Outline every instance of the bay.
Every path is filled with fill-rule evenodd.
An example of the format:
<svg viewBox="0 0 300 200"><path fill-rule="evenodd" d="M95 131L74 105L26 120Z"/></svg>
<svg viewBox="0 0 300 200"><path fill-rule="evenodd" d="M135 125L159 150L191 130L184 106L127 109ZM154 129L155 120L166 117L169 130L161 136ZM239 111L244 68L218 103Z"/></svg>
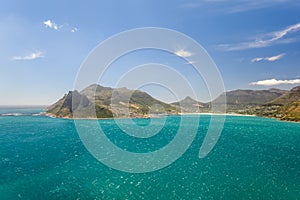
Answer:
<svg viewBox="0 0 300 200"><path fill-rule="evenodd" d="M110 168L94 158L84 146L76 130L73 120L49 118L44 116L31 116L40 110L25 110L26 115L10 116L0 116L0 199L165 199L300 199L300 123L284 122L272 119L244 116L226 116L226 120L222 134L213 150L204 159L199 159L198 155L200 147L209 125L210 115L201 115L199 124L190 124L198 127L198 132L193 142L186 152L180 158L170 165L162 169L152 172L135 174L123 172ZM168 116L164 127L160 133L148 139L135 139L125 134L118 127L114 120L99 120L99 123L107 133L110 140L120 147L135 152L148 152L157 150L168 144L175 136L181 116ZM146 127L149 119L136 119L136 123ZM10 113L10 109L1 112ZM86 120L87 125L91 122Z"/></svg>

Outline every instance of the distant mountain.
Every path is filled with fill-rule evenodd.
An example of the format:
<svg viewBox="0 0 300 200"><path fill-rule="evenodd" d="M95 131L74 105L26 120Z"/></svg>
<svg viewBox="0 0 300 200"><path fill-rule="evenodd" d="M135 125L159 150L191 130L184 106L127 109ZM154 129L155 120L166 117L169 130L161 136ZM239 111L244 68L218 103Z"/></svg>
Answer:
<svg viewBox="0 0 300 200"><path fill-rule="evenodd" d="M289 91L277 89L271 88L273 89L265 90L237 90L226 92L226 97L227 105L262 105L267 103L275 99L288 92ZM222 97L219 97L212 102L214 103L219 103L221 98Z"/></svg>
<svg viewBox="0 0 300 200"><path fill-rule="evenodd" d="M137 90L130 90L126 88L119 88L115 89L94 84L86 88L79 93L78 91L71 91L62 98L59 101L48 107L46 113L51 116L71 118L76 111L76 117L85 118L92 118L96 117L99 118L124 117L145 117L149 116L149 112L153 114L159 114L163 113L172 114L176 114L177 112L176 108L173 106L160 101L154 98L148 94L144 92Z"/></svg>
<svg viewBox="0 0 300 200"><path fill-rule="evenodd" d="M244 90L238 89L240 90L229 91L212 101L212 103L216 105L222 103L222 97L223 99L226 94L227 112L231 113L248 114L256 114L256 113L255 109L260 106L264 105L273 100L288 92L289 91L277 89L271 88L273 89L265 90Z"/></svg>
<svg viewBox="0 0 300 200"><path fill-rule="evenodd" d="M267 117L272 117L277 118L282 120L295 121L300 121L300 86L295 87L289 91L275 89L265 90L260 90L254 91L250 90L244 91L239 90L230 92L227 93L227 112L232 112L242 114L250 114Z"/></svg>
<svg viewBox="0 0 300 200"><path fill-rule="evenodd" d="M192 98L188 96L182 100L178 102L171 103L171 105L172 105L176 107L182 112L189 113L206 112L209 110L209 103L204 103L197 101Z"/></svg>
<svg viewBox="0 0 300 200"><path fill-rule="evenodd" d="M187 97L181 101L172 103L172 105L179 107L181 104L181 109L186 112L210 112L210 105L213 104L217 106L219 104L223 104L224 97L226 96L227 112L230 112L244 114L255 114L254 109L255 107L264 105L288 92L289 91L277 89L272 88L268 90L244 90L238 89L240 90L229 91L221 95L211 102L205 103L199 102L195 100L190 97Z"/></svg>

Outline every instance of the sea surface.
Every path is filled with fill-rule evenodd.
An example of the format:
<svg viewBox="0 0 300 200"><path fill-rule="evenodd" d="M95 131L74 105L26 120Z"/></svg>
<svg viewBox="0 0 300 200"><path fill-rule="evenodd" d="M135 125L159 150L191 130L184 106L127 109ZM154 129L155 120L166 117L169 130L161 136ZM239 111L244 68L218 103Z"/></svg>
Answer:
<svg viewBox="0 0 300 200"><path fill-rule="evenodd" d="M170 165L157 171L146 173L129 173L116 170L104 165L92 156L83 144L76 130L73 120L52 118L37 115L42 109L22 108L0 108L0 200L21 199L117 199L160 199L164 200L184 199L188 200L197 199L300 199L300 123L284 122L273 119L245 116L227 116L222 133L215 147L206 157L199 159L199 150L209 126L210 115L200 115L200 122L188 126L198 126L198 132L190 147L180 158ZM168 116L164 128L156 135L148 139L135 139L125 134L119 129L114 120L98 120L108 138L121 148L134 152L148 152L157 150L168 144L174 138L180 122L180 116ZM142 126L147 126L149 119L135 119L136 123ZM85 119L87 126L91 121Z"/></svg>

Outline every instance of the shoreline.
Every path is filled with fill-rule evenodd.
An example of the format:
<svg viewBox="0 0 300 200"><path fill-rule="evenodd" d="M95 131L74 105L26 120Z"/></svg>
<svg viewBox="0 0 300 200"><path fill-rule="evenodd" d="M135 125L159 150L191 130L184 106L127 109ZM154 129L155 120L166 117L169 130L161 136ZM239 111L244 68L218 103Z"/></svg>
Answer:
<svg viewBox="0 0 300 200"><path fill-rule="evenodd" d="M120 117L102 118L94 118L90 117L84 118L63 117L59 117L52 114L46 113L42 113L41 116L46 116L52 118L62 119L79 120L100 120L117 119L145 119L154 118L158 118L166 116L174 116L191 115L216 115L233 116L238 116L255 117L259 117L261 116L253 115L247 115L235 113L180 113L176 114L160 115L156 116L138 117Z"/></svg>
<svg viewBox="0 0 300 200"><path fill-rule="evenodd" d="M93 118L95 117L81 118L65 117L58 117L52 114L46 113L42 113L41 116L46 116L52 118L62 119L75 120L103 120L120 119L143 119L156 118L160 118L158 117L119 117L103 118Z"/></svg>
<svg viewBox="0 0 300 200"><path fill-rule="evenodd" d="M178 113L181 115L218 115L233 116L243 116L256 117L260 117L256 115L243 114L235 113Z"/></svg>
<svg viewBox="0 0 300 200"><path fill-rule="evenodd" d="M142 117L120 117L102 118L81 118L63 117L58 117L52 114L46 113L41 113L41 116L45 116L51 118L63 119L72 120L104 120L123 119L144 119L159 118L165 116L172 116L191 115L215 115L232 116L251 117L257 117L273 119L283 122L291 122L300 123L300 121L285 120L274 117L270 117L255 115L244 114L234 113L185 113L171 114L159 116L151 117L152 116Z"/></svg>

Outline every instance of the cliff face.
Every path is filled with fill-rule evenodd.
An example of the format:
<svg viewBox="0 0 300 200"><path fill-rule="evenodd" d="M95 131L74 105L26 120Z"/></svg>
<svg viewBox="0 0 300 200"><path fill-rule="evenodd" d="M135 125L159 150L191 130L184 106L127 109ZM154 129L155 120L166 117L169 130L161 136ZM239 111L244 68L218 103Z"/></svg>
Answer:
<svg viewBox="0 0 300 200"><path fill-rule="evenodd" d="M211 103L217 104L222 103L220 100L225 94L211 102L205 103L200 102L188 97L180 101L169 104L160 101L154 98L145 92L137 90L130 90L126 88L118 88L114 89L109 87L105 87L94 84L86 88L80 92L76 91L71 91L62 98L52 105L48 107L47 114L53 116L70 118L74 117L85 118L101 118L124 117L148 117L154 114L176 114L180 112L196 113L201 112L210 112ZM288 91L276 89L262 90L238 90L226 92L227 106L227 112L231 113L250 114L267 117L275 117L283 120L296 121L300 121L300 85Z"/></svg>
<svg viewBox="0 0 300 200"><path fill-rule="evenodd" d="M122 117L145 117L152 113L155 114L165 113L168 114L175 114L177 111L175 107L155 99L148 94L144 92L137 90L130 90L126 88L119 88L115 89L107 87L103 87L95 84L86 88L79 93L78 91L71 91L58 101L52 105L47 108L46 114L57 117L63 117L70 118L74 117L85 118L101 118Z"/></svg>
<svg viewBox="0 0 300 200"><path fill-rule="evenodd" d="M78 111L83 109L87 110L91 108L93 105L92 103L86 96L82 95L77 91L69 91L68 93L64 95L65 96L52 105L47 108L47 113L50 115L57 117L61 117L72 118L75 111Z"/></svg>

